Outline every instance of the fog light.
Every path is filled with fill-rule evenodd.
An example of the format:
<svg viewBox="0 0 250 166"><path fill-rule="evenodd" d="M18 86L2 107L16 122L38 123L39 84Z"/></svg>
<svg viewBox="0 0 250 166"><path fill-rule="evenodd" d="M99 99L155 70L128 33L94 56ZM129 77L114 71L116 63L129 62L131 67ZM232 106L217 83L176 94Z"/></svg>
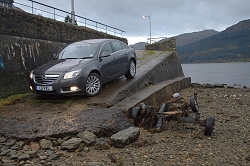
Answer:
<svg viewBox="0 0 250 166"><path fill-rule="evenodd" d="M71 91L75 91L79 90L79 88L75 86L71 87L70 88Z"/></svg>
<svg viewBox="0 0 250 166"><path fill-rule="evenodd" d="M30 90L34 91L33 90L32 85L31 87L30 85Z"/></svg>

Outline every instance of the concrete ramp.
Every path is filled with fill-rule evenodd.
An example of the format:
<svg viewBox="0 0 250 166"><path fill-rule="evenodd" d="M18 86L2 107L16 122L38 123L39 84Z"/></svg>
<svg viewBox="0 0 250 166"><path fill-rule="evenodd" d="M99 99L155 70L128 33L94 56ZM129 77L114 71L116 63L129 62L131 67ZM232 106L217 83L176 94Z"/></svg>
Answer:
<svg viewBox="0 0 250 166"><path fill-rule="evenodd" d="M89 105L101 105L105 107L113 107L111 106L120 107L126 107L123 109L127 109L132 106L142 101L148 100L158 100L156 98L152 99L157 90L157 96L160 92L163 96L161 97L170 97L173 93L178 92L186 87L190 86L191 80L192 79L184 77L184 74L176 52L154 51L149 52L145 51L137 51L137 73L134 79L126 79L124 76L104 86L100 94L97 96L86 99ZM154 104L158 103L155 101ZM124 103L129 103L128 105Z"/></svg>

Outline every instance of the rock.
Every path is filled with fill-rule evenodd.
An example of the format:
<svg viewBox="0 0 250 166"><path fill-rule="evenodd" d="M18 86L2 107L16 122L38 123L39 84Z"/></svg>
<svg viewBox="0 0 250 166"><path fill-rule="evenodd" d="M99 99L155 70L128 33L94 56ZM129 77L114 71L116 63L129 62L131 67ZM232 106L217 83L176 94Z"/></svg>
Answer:
<svg viewBox="0 0 250 166"><path fill-rule="evenodd" d="M15 144L16 142L16 140L14 139L10 139L4 144L7 146L11 146Z"/></svg>
<svg viewBox="0 0 250 166"><path fill-rule="evenodd" d="M88 131L82 131L84 132L80 132L77 136L78 137L84 142L84 144L88 146L89 144L90 146L90 144L95 142L97 137L95 134Z"/></svg>
<svg viewBox="0 0 250 166"><path fill-rule="evenodd" d="M17 157L19 158L17 159L22 160L27 160L31 157L27 154L23 154Z"/></svg>
<svg viewBox="0 0 250 166"><path fill-rule="evenodd" d="M38 157L38 151L26 151L23 153L27 154L32 158L34 158Z"/></svg>
<svg viewBox="0 0 250 166"><path fill-rule="evenodd" d="M191 87L196 88L201 88L201 85L198 83L191 83Z"/></svg>
<svg viewBox="0 0 250 166"><path fill-rule="evenodd" d="M106 139L104 138L97 138L96 141L94 148L94 149L99 150L108 150L109 149L109 145Z"/></svg>
<svg viewBox="0 0 250 166"><path fill-rule="evenodd" d="M87 152L91 151L90 150L90 148L86 146L85 145L83 149L82 150L82 151Z"/></svg>
<svg viewBox="0 0 250 166"><path fill-rule="evenodd" d="M3 148L0 154L0 156L5 156L11 151L8 149L6 150L4 149Z"/></svg>
<svg viewBox="0 0 250 166"><path fill-rule="evenodd" d="M22 148L25 144L26 143L22 141L18 141L14 144L20 148Z"/></svg>
<svg viewBox="0 0 250 166"><path fill-rule="evenodd" d="M10 159L14 160L18 159L18 155L12 155L11 154Z"/></svg>
<svg viewBox="0 0 250 166"><path fill-rule="evenodd" d="M6 142L7 139L4 137L0 137L0 143L2 143Z"/></svg>
<svg viewBox="0 0 250 166"><path fill-rule="evenodd" d="M224 88L224 84L220 84L216 83L218 84L214 84L214 87L219 88Z"/></svg>
<svg viewBox="0 0 250 166"><path fill-rule="evenodd" d="M117 159L115 155L111 153L112 154L108 154L107 156L111 161L112 163L116 163L117 161Z"/></svg>
<svg viewBox="0 0 250 166"><path fill-rule="evenodd" d="M50 157L52 160L56 160L56 159L60 158L60 154L58 153L53 153L55 154L51 154Z"/></svg>
<svg viewBox="0 0 250 166"><path fill-rule="evenodd" d="M23 150L26 151L30 150L30 146L28 145L24 145Z"/></svg>
<svg viewBox="0 0 250 166"><path fill-rule="evenodd" d="M209 88L214 88L215 86L211 84L207 83L203 85L204 87Z"/></svg>
<svg viewBox="0 0 250 166"><path fill-rule="evenodd" d="M19 147L15 145L11 147L10 148L10 149L15 150L19 149Z"/></svg>
<svg viewBox="0 0 250 166"><path fill-rule="evenodd" d="M32 142L31 141L30 146L31 151L38 151L40 148L40 146L38 142Z"/></svg>
<svg viewBox="0 0 250 166"><path fill-rule="evenodd" d="M45 139L41 139L39 142L40 145L42 149L51 149L49 148L53 147L53 145L52 141Z"/></svg>
<svg viewBox="0 0 250 166"><path fill-rule="evenodd" d="M78 146L77 151L79 152L83 150L85 146L85 145L86 144L82 143Z"/></svg>
<svg viewBox="0 0 250 166"><path fill-rule="evenodd" d="M57 141L58 144L60 145L62 142L62 138L58 138Z"/></svg>
<svg viewBox="0 0 250 166"><path fill-rule="evenodd" d="M41 156L39 156L39 159L42 160L46 160L47 158L47 156L45 155Z"/></svg>
<svg viewBox="0 0 250 166"><path fill-rule="evenodd" d="M70 150L75 149L81 144L82 140L79 138L72 138L68 140L64 142L63 141L61 145L62 149L66 149Z"/></svg>
<svg viewBox="0 0 250 166"><path fill-rule="evenodd" d="M4 162L0 165L3 166L15 166L16 164L12 162L14 161L10 160L4 160L3 158L2 162Z"/></svg>
<svg viewBox="0 0 250 166"><path fill-rule="evenodd" d="M128 144L133 142L134 141L138 138L140 133L140 129L135 127L130 127L130 128L123 130L111 136L111 141L113 146L120 148L121 148Z"/></svg>

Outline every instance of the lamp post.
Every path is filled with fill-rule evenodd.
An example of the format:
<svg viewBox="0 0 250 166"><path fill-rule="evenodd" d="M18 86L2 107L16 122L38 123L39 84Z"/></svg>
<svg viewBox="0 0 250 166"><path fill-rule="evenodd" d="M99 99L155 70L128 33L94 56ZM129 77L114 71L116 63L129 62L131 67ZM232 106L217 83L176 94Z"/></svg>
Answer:
<svg viewBox="0 0 250 166"><path fill-rule="evenodd" d="M75 18L74 5L74 0L71 0L71 4L72 10L71 14L72 24L75 25Z"/></svg>
<svg viewBox="0 0 250 166"><path fill-rule="evenodd" d="M143 18L144 18L148 17L149 19L149 23L150 35L150 45L151 43L151 15L147 16L143 16Z"/></svg>

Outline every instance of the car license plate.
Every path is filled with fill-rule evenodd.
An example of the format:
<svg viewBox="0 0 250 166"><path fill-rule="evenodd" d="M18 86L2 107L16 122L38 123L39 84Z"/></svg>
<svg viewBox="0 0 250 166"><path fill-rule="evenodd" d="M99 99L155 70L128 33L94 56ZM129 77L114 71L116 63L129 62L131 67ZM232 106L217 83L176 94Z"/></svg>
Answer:
<svg viewBox="0 0 250 166"><path fill-rule="evenodd" d="M52 91L52 86L36 86L36 90L45 91Z"/></svg>

